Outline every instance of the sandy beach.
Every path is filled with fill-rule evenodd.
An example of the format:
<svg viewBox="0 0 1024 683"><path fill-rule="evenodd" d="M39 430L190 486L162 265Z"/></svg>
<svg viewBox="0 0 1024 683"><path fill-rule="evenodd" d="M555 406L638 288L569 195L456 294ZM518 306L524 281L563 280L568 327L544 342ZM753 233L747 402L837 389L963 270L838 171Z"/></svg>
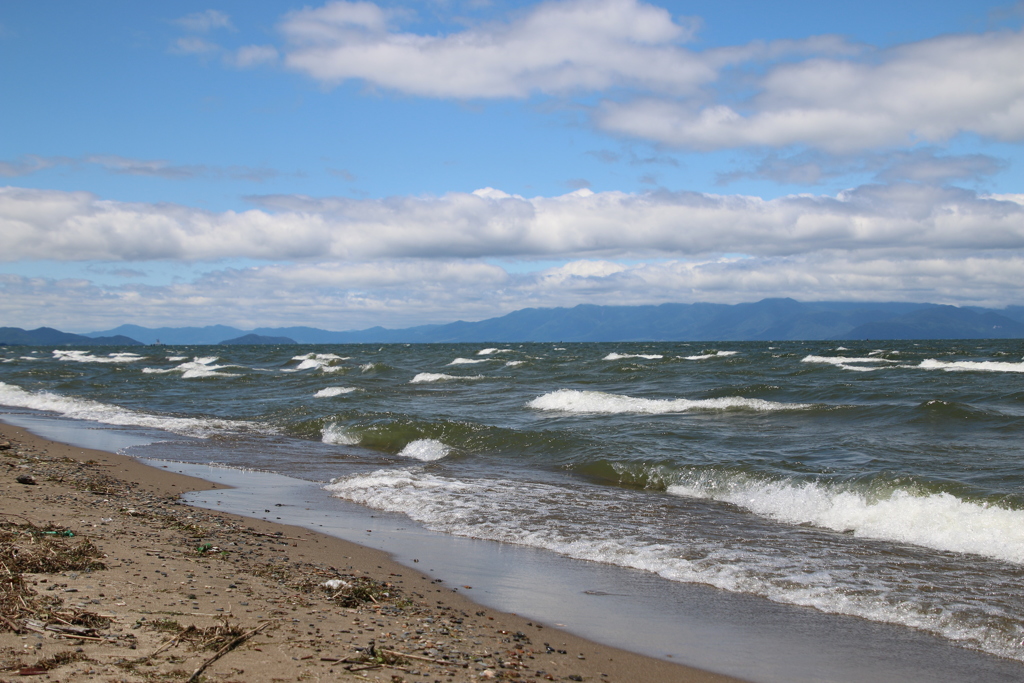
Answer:
<svg viewBox="0 0 1024 683"><path fill-rule="evenodd" d="M327 680L438 681L521 680L726 682L737 680L597 644L532 620L480 607L456 589L395 562L379 551L298 528L190 507L177 500L182 492L216 487L208 482L149 467L125 456L47 441L17 427L0 424L0 581L0 682L37 674L46 681L270 681Z"/></svg>

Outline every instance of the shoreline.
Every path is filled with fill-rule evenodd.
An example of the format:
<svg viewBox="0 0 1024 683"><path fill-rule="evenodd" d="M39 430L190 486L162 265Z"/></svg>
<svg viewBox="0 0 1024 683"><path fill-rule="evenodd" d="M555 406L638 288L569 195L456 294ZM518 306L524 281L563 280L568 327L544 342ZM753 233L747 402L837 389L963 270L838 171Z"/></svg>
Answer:
<svg viewBox="0 0 1024 683"><path fill-rule="evenodd" d="M0 441L9 441L13 448L0 451L0 495L5 500L0 521L7 530L56 524L95 544L107 569L25 575L29 591L60 596L66 606L110 618L109 624L81 636L14 621L27 633L15 634L0 620L0 676L14 675L41 662L71 659L48 670L49 680L142 680L182 679L216 653L192 648L183 633L193 626L219 644L213 628L230 626L246 638L198 675L204 680L286 681L293 680L475 681L492 679L629 681L633 680L726 683L737 679L603 645L518 616L478 605L461 593L393 560L387 553L302 528L190 506L179 499L180 493L224 488L216 483L151 467L125 455L76 447L39 437L25 429L0 422ZM320 586L331 579L350 584L337 592ZM31 474L37 483L31 486L14 481L18 474Z"/></svg>

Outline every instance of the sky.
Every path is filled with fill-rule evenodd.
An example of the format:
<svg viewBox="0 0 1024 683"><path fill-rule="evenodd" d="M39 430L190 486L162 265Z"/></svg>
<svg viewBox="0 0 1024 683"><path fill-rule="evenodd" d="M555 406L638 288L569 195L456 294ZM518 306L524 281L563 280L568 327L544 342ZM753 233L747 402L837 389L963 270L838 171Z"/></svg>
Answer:
<svg viewBox="0 0 1024 683"><path fill-rule="evenodd" d="M128 323L150 327L225 324L245 329L297 325L343 330L485 319L528 307L754 301L787 296L802 301L904 301L1000 307L1024 302L1024 1L892 0L704 0L649 3L636 0L429 0L295 3L282 1L172 2L50 0L0 3L0 326L95 332Z"/></svg>

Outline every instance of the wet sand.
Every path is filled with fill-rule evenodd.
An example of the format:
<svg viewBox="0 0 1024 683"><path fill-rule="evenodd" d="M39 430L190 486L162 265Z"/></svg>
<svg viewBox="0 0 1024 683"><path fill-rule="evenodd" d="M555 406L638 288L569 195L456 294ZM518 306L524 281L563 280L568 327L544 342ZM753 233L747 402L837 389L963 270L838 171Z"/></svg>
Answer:
<svg viewBox="0 0 1024 683"><path fill-rule="evenodd" d="M25 574L26 608L0 619L0 681L37 671L47 681L115 681L196 680L214 681L379 680L393 683L419 681L542 680L726 682L739 680L597 644L534 621L479 606L458 591L394 561L383 552L295 527L187 506L177 498L185 491L217 488L215 484L144 465L128 457L45 440L17 427L0 423L0 468L0 525L16 542L3 544L2 553L38 550L47 542L73 548L86 540L95 545L104 568ZM27 608L49 599L51 603L42 618L33 618ZM42 528L72 531L73 537L39 536ZM75 626L80 615L97 615L93 627ZM27 474L35 484L17 482ZM11 575L0 566L0 579Z"/></svg>

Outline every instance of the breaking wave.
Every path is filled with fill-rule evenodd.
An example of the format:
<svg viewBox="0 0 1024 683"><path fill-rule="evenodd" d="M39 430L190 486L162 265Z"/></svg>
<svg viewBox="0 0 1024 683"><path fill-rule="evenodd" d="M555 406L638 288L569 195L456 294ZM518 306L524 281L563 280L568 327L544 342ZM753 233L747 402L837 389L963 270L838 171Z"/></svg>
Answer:
<svg viewBox="0 0 1024 683"><path fill-rule="evenodd" d="M540 396L527 403L527 407L544 411L554 411L570 413L634 414L659 414L705 411L745 410L759 412L768 412L786 410L798 410L812 408L812 404L790 404L740 397L726 397L707 399L646 399L594 391L584 391L563 389Z"/></svg>

